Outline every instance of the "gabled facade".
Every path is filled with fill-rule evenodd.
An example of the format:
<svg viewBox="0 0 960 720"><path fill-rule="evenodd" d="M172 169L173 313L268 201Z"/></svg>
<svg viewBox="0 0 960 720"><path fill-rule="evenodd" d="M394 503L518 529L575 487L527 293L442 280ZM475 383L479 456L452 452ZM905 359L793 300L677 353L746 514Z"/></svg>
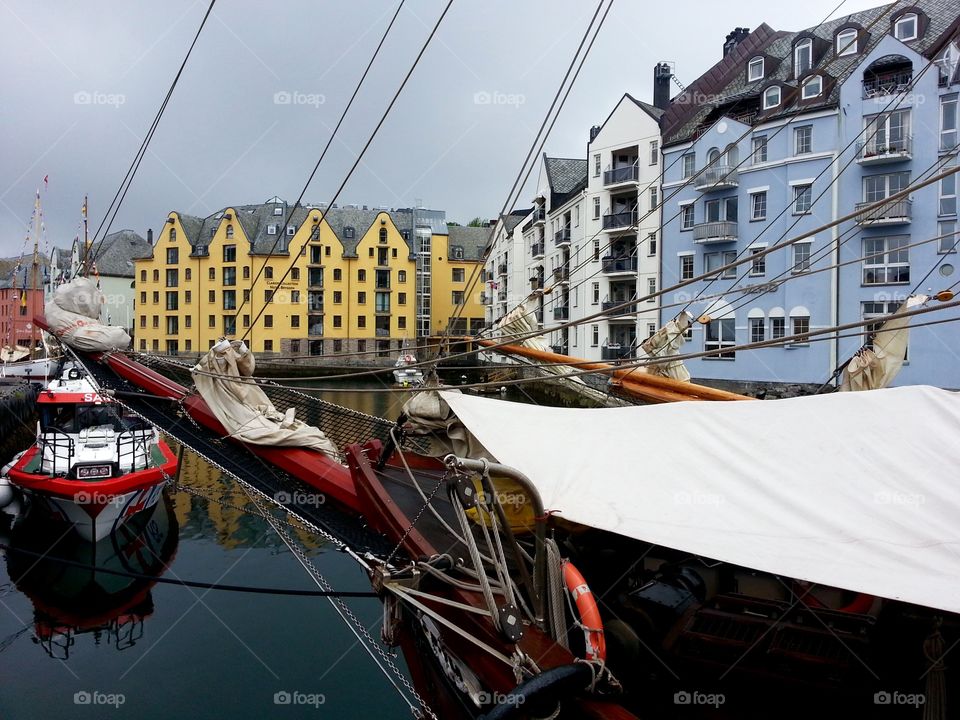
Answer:
<svg viewBox="0 0 960 720"><path fill-rule="evenodd" d="M890 5L858 13L797 33L778 33L763 25L730 48L723 60L672 101L663 119L665 174L661 274L664 287L703 274L856 211L861 203L876 202L932 172L944 162L955 162L957 77L956 68L957 7L934 0L909 7ZM864 342L863 337L804 342L754 351L722 352L726 347L810 332L891 312L932 268L940 264L918 290L935 292L951 284L952 262L940 262L954 242L911 245L956 230L954 180L917 191L909 198L817 234L787 249L664 296L661 324L685 307L708 322L693 324L686 352L720 351L721 355L687 361L694 378L741 381L821 383ZM912 330L908 360L896 382L960 387L960 377L950 369L960 348L960 332L948 325Z"/></svg>

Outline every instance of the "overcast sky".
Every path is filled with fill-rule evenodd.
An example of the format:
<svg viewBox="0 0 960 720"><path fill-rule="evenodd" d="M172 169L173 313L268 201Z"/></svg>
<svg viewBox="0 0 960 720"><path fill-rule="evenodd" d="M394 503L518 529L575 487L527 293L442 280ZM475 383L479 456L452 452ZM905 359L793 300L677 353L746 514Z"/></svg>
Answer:
<svg viewBox="0 0 960 720"><path fill-rule="evenodd" d="M170 209L205 216L228 204L258 203L274 195L295 200L397 4L383 0L280 0L218 0L112 229L159 229ZM89 194L91 230L95 229L134 155L206 9L208 0L115 1L0 0L0 127L0 255L16 254L23 246L35 191L49 175L43 200L49 244L67 244L77 234L83 194ZM596 3L583 0L455 0L437 36L338 202L406 207L418 200L460 222L499 211ZM840 4L836 17L881 4L875 0L808 0L802 3L729 2L617 0L545 149L553 156L583 157L589 127L602 121L623 92L651 101L653 65L662 60L674 62L679 80L690 83L720 58L725 34L738 25L753 28L763 22L786 31L817 25ZM408 0L341 133L307 193L307 202L328 202L366 140L445 3L440 0ZM533 195L537 178L531 177L524 200Z"/></svg>

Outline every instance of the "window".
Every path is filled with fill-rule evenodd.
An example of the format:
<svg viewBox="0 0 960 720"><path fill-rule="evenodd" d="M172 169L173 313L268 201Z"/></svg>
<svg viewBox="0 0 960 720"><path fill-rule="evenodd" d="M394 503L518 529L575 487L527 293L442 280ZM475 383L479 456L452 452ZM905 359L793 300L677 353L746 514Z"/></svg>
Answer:
<svg viewBox="0 0 960 720"><path fill-rule="evenodd" d="M208 270L208 279L211 280L215 280L216 278L216 268L211 266Z"/></svg>
<svg viewBox="0 0 960 720"><path fill-rule="evenodd" d="M755 256L751 263L750 276L764 276L766 269L765 263L766 261L766 256L764 255L756 256L763 252L763 248L754 248L750 250L751 256Z"/></svg>
<svg viewBox="0 0 960 720"><path fill-rule="evenodd" d="M290 294L290 300L291 304L300 304L300 290L292 290Z"/></svg>
<svg viewBox="0 0 960 720"><path fill-rule="evenodd" d="M878 202L908 187L909 183L909 172L901 172L863 177L863 198L865 202Z"/></svg>
<svg viewBox="0 0 960 720"><path fill-rule="evenodd" d="M766 162L768 158L767 147L767 138L763 136L753 138L752 143L752 153L753 163L757 164Z"/></svg>
<svg viewBox="0 0 960 720"><path fill-rule="evenodd" d="M704 253L704 273L708 275L713 273L715 276L720 267L727 265L736 261L736 251ZM726 279L737 277L737 268L733 267L723 271L722 277Z"/></svg>
<svg viewBox="0 0 960 720"><path fill-rule="evenodd" d="M208 318L208 326L211 328L216 328L216 316L214 315L209 315Z"/></svg>
<svg viewBox="0 0 960 720"><path fill-rule="evenodd" d="M763 342L765 339L765 319L762 317L757 317L749 319L750 342L753 343Z"/></svg>
<svg viewBox="0 0 960 720"><path fill-rule="evenodd" d="M140 294L140 301L142 305L143 305L147 303L147 293L143 290Z"/></svg>
<svg viewBox="0 0 960 720"><path fill-rule="evenodd" d="M399 270L397 274L397 279L399 283L405 283L407 279L407 272L404 270Z"/></svg>
<svg viewBox="0 0 960 720"><path fill-rule="evenodd" d="M398 256L397 252L397 248L392 248L391 251L391 257L393 258L397 258Z"/></svg>
<svg viewBox="0 0 960 720"><path fill-rule="evenodd" d="M340 282L342 279L342 270L339 268L335 268L333 271L333 280L336 282Z"/></svg>
<svg viewBox="0 0 960 720"><path fill-rule="evenodd" d="M738 221L738 199L735 195L730 197L709 200L704 203L705 217L705 222L719 222L721 221L734 222Z"/></svg>
<svg viewBox="0 0 960 720"><path fill-rule="evenodd" d="M268 280L273 279L274 275L274 269L270 266L265 266L264 269L264 277Z"/></svg>
<svg viewBox="0 0 960 720"><path fill-rule="evenodd" d="M273 328L273 315L263 315L264 325L265 328Z"/></svg>
<svg viewBox="0 0 960 720"><path fill-rule="evenodd" d="M958 144L958 95L941 97L940 112L940 141L939 146L941 151L945 151L952 150Z"/></svg>
<svg viewBox="0 0 960 720"><path fill-rule="evenodd" d="M179 328L179 318L176 316L166 316L166 335L174 335L178 334Z"/></svg>
<svg viewBox="0 0 960 720"><path fill-rule="evenodd" d="M214 290L209 290L208 293L208 302L212 304L215 304L216 300L216 291Z"/></svg>
<svg viewBox="0 0 960 720"><path fill-rule="evenodd" d="M147 316L145 315L141 315L140 318L140 325L141 329L146 327Z"/></svg>
<svg viewBox="0 0 960 720"><path fill-rule="evenodd" d="M731 318L712 320L706 325L704 351L716 351L735 346L735 320ZM710 359L720 358L725 359L735 359L735 351L727 350L708 357Z"/></svg>
<svg viewBox="0 0 960 720"><path fill-rule="evenodd" d="M403 292L399 292L397 296L397 301L398 305L406 305L407 295L407 294Z"/></svg>
<svg viewBox="0 0 960 720"><path fill-rule="evenodd" d="M659 161L659 140L653 140L649 142L649 165L657 165Z"/></svg>
<svg viewBox="0 0 960 720"><path fill-rule="evenodd" d="M337 290L333 292L333 304L342 304L342 291Z"/></svg>
<svg viewBox="0 0 960 720"><path fill-rule="evenodd" d="M184 317L185 325L186 328L190 328L192 325L192 316L188 314Z"/></svg>
<svg viewBox="0 0 960 720"><path fill-rule="evenodd" d="M949 221L942 221L938 223L938 252L942 254L951 253L955 253L960 245L960 233L958 230L956 221L951 220Z"/></svg>
<svg viewBox="0 0 960 720"><path fill-rule="evenodd" d="M687 153L682 156L682 178L686 179L692 177L695 172L695 157L694 153Z"/></svg>
<svg viewBox="0 0 960 720"><path fill-rule="evenodd" d="M650 296L646 302L652 303L656 303L657 283L656 278L652 277L648 279L648 293L646 293Z"/></svg>
<svg viewBox="0 0 960 720"><path fill-rule="evenodd" d="M811 243L807 242L798 242L793 245L793 259L792 272L796 274L809 271L810 267Z"/></svg>
<svg viewBox="0 0 960 720"><path fill-rule="evenodd" d="M331 247L332 246L328 245L324 247L324 254L327 258L331 256Z"/></svg>
<svg viewBox="0 0 960 720"><path fill-rule="evenodd" d="M871 285L908 283L910 279L909 250L905 248L909 241L909 236L863 238L863 285Z"/></svg>
<svg viewBox="0 0 960 720"><path fill-rule="evenodd" d="M167 248L166 256L166 260L167 264L178 264L179 253L179 249L175 247L171 248Z"/></svg>
<svg viewBox="0 0 960 720"><path fill-rule="evenodd" d="M601 214L601 198L598 196L593 198L593 219L599 219Z"/></svg>
<svg viewBox="0 0 960 720"><path fill-rule="evenodd" d="M835 51L837 56L853 55L857 53L857 40L859 33L856 28L847 28L837 33L835 40Z"/></svg>
<svg viewBox="0 0 960 720"><path fill-rule="evenodd" d="M599 282L593 282L591 288L592 304L597 305L600 301L600 286Z"/></svg>
<svg viewBox="0 0 960 720"><path fill-rule="evenodd" d="M455 306L464 305L464 292L459 290L453 290L452 293L452 304Z"/></svg>
<svg viewBox="0 0 960 720"><path fill-rule="evenodd" d="M599 345L599 325L593 324L595 325L591 325L591 345L595 347Z"/></svg>
<svg viewBox="0 0 960 720"><path fill-rule="evenodd" d="M144 268L144 270L141 270L140 276L140 280L143 282L147 282L147 272Z"/></svg>
<svg viewBox="0 0 960 720"><path fill-rule="evenodd" d="M281 216L283 213L282 208L278 206L273 208L273 215L276 216Z"/></svg>
<svg viewBox="0 0 960 720"><path fill-rule="evenodd" d="M781 90L779 86L771 86L764 91L763 98L763 109L768 110L779 106L781 102Z"/></svg>
<svg viewBox="0 0 960 720"><path fill-rule="evenodd" d="M177 234L176 229L171 227L168 234L169 240L169 241L174 242L177 238Z"/></svg>
<svg viewBox="0 0 960 720"><path fill-rule="evenodd" d="M810 212L812 205L812 186L808 184L798 185L793 187L794 193L793 214L804 214Z"/></svg>
<svg viewBox="0 0 960 720"><path fill-rule="evenodd" d="M574 206L574 227L579 227L580 221L580 204Z"/></svg>
<svg viewBox="0 0 960 720"><path fill-rule="evenodd" d="M224 245L223 250L223 261L226 263L232 263L236 262L236 245Z"/></svg>
<svg viewBox="0 0 960 720"><path fill-rule="evenodd" d="M236 286L236 267L223 267L223 276L222 280L224 286Z"/></svg>
<svg viewBox="0 0 960 720"><path fill-rule="evenodd" d="M647 240L647 255L650 257L656 256L658 247L657 246L657 236L656 232L648 233Z"/></svg>
<svg viewBox="0 0 960 720"><path fill-rule="evenodd" d="M804 316L791 316L792 328L792 335L799 336L807 335L810 331L810 320L809 316ZM805 345L809 344L809 338L805 337L799 337L790 344L795 345Z"/></svg>
<svg viewBox="0 0 960 720"><path fill-rule="evenodd" d="M385 292L377 292L375 295L375 312L380 313L386 313L390 312L390 294Z"/></svg>
<svg viewBox="0 0 960 720"><path fill-rule="evenodd" d="M785 317L770 317L771 327L771 339L782 339L785 335Z"/></svg>
<svg viewBox="0 0 960 720"><path fill-rule="evenodd" d="M287 236L294 236L296 231L294 226L290 225L288 225L286 229L286 232Z"/></svg>
<svg viewBox="0 0 960 720"><path fill-rule="evenodd" d="M809 154L812 150L812 125L794 128L794 155Z"/></svg>
<svg viewBox="0 0 960 720"><path fill-rule="evenodd" d="M767 191L758 191L750 195L751 211L751 221L762 220L766 219L767 201Z"/></svg>
<svg viewBox="0 0 960 720"><path fill-rule="evenodd" d="M277 225L273 224L269 224L267 227L267 234L270 235L276 235L277 231Z"/></svg>
<svg viewBox="0 0 960 720"><path fill-rule="evenodd" d="M684 255L680 257L680 280L688 280L694 277L694 255Z"/></svg>
<svg viewBox="0 0 960 720"><path fill-rule="evenodd" d="M244 289L243 292L243 300L245 303L250 301L250 289Z"/></svg>
<svg viewBox="0 0 960 720"><path fill-rule="evenodd" d="M158 269L154 269L152 275L153 282L159 282L159 271Z"/></svg>
<svg viewBox="0 0 960 720"><path fill-rule="evenodd" d="M939 183L939 208L938 213L940 216L957 215L956 175L950 175L941 179Z"/></svg>
<svg viewBox="0 0 960 720"><path fill-rule="evenodd" d="M368 249L368 257L372 258L373 256L374 258L375 250L373 247L371 247L369 248Z"/></svg>
<svg viewBox="0 0 960 720"><path fill-rule="evenodd" d="M359 269L357 275L358 282L365 282L366 280L366 270L364 269Z"/></svg>
<svg viewBox="0 0 960 720"><path fill-rule="evenodd" d="M794 77L799 78L811 70L813 65L812 58L813 46L812 39L806 38L797 43L794 47Z"/></svg>
<svg viewBox="0 0 960 720"><path fill-rule="evenodd" d="M179 309L179 297L177 291L167 291L166 294L166 309L171 311Z"/></svg>
<svg viewBox="0 0 960 720"><path fill-rule="evenodd" d="M168 269L166 272L166 287L178 287L178 269Z"/></svg>
<svg viewBox="0 0 960 720"><path fill-rule="evenodd" d="M654 186L649 189L650 209L652 211L656 209L659 203L658 188Z"/></svg>
<svg viewBox="0 0 960 720"><path fill-rule="evenodd" d="M226 227L225 235L227 239L233 239L234 237L234 229L232 225L233 224L228 224Z"/></svg>
<svg viewBox="0 0 960 720"><path fill-rule="evenodd" d="M802 86L802 100L811 99L817 97L822 93L823 87L823 78L819 75L814 75L805 80Z"/></svg>
<svg viewBox="0 0 960 720"><path fill-rule="evenodd" d="M359 291L357 295L357 300L358 304L363 305L366 303L366 292L364 291Z"/></svg>
<svg viewBox="0 0 960 720"><path fill-rule="evenodd" d="M755 57L749 61L748 68L748 82L754 82L760 80L764 77L764 57Z"/></svg>
<svg viewBox="0 0 960 720"><path fill-rule="evenodd" d="M333 350L335 353L343 351L342 350L342 340L340 339L334 339L333 344Z"/></svg>
<svg viewBox="0 0 960 720"><path fill-rule="evenodd" d="M341 328L342 326L342 316L338 315L334 315L333 318L333 327L336 328Z"/></svg>
<svg viewBox="0 0 960 720"><path fill-rule="evenodd" d="M290 269L290 277L292 281L300 281L300 269L296 267Z"/></svg>
<svg viewBox="0 0 960 720"><path fill-rule="evenodd" d="M918 35L918 17L916 13L906 13L897 19L894 24L894 36L899 40L904 41L908 41L916 39Z"/></svg>
<svg viewBox="0 0 960 720"><path fill-rule="evenodd" d="M452 282L465 282L465 268L452 268Z"/></svg>
<svg viewBox="0 0 960 720"><path fill-rule="evenodd" d="M192 298L192 292L188 290L184 292L184 303L188 305L191 304Z"/></svg>
<svg viewBox="0 0 960 720"><path fill-rule="evenodd" d="M911 114L909 109L906 109L865 117L864 146L863 152L866 157L904 151L908 150L911 130Z"/></svg>
<svg viewBox="0 0 960 720"><path fill-rule="evenodd" d="M223 318L224 330L224 334L228 336L236 334L236 317L232 315L224 315Z"/></svg>
<svg viewBox="0 0 960 720"><path fill-rule="evenodd" d="M159 302L159 292L155 291L152 294L152 300L153 304L158 304Z"/></svg>
<svg viewBox="0 0 960 720"><path fill-rule="evenodd" d="M359 315L357 318L357 322L358 328L362 329L366 328L366 316L364 315Z"/></svg>
<svg viewBox="0 0 960 720"><path fill-rule="evenodd" d="M694 222L695 218L694 213L694 204L690 203L681 207L681 230L692 230L694 226Z"/></svg>
<svg viewBox="0 0 960 720"><path fill-rule="evenodd" d="M594 154L594 168L593 175L596 177L600 175L601 171L601 154Z"/></svg>
<svg viewBox="0 0 960 720"><path fill-rule="evenodd" d="M236 310L236 291L232 290L223 290L223 309L228 310Z"/></svg>
<svg viewBox="0 0 960 720"><path fill-rule="evenodd" d="M248 314L244 314L243 317L243 326L244 328L248 328L250 324L250 315Z"/></svg>

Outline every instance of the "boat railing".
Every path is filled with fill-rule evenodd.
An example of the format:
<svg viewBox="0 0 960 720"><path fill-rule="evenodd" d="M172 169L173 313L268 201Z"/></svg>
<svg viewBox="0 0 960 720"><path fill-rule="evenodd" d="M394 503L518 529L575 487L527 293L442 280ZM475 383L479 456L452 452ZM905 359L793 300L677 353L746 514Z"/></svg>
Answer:
<svg viewBox="0 0 960 720"><path fill-rule="evenodd" d="M71 467L73 458L75 454L75 442L68 434L56 429L50 428L38 434L38 451L40 455L41 461L37 467L37 472L43 474L56 475L67 475Z"/></svg>
<svg viewBox="0 0 960 720"><path fill-rule="evenodd" d="M150 466L151 458L151 448L154 443L155 435L153 429L131 429L118 434L116 438L116 459L121 472L133 472L145 469Z"/></svg>

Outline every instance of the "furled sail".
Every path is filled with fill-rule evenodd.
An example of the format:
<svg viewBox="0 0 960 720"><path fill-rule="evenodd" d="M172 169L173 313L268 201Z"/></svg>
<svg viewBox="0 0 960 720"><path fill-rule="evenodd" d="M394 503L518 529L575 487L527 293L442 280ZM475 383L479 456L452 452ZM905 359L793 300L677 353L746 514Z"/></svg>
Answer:
<svg viewBox="0 0 960 720"><path fill-rule="evenodd" d="M844 369L839 391L850 391L873 390L888 387L899 372L904 362L909 336L909 317L903 317L902 314L927 302L929 298L925 295L912 295L875 331L871 348L865 345L851 359Z"/></svg>
<svg viewBox="0 0 960 720"><path fill-rule="evenodd" d="M49 331L67 345L77 350L88 352L103 352L113 350L123 350L129 347L132 339L123 328L100 323L100 311L104 301L104 296L96 284L88 278L78 277L58 287L53 296L45 305L45 316Z"/></svg>
<svg viewBox="0 0 960 720"><path fill-rule="evenodd" d="M642 353L639 357L660 358L678 355L685 342L684 334L692 324L692 316L684 310L675 318L662 327L644 342L640 346ZM681 359L671 361L646 365L645 369L651 374L667 377L686 382L692 377Z"/></svg>
<svg viewBox="0 0 960 720"><path fill-rule="evenodd" d="M303 447L318 450L335 459L340 459L336 446L317 428L295 419L293 407L282 413L278 412L264 392L251 377L255 369L255 359L245 344L240 341L221 340L190 370L198 391L222 425L227 429L229 437L251 444L290 447Z"/></svg>

